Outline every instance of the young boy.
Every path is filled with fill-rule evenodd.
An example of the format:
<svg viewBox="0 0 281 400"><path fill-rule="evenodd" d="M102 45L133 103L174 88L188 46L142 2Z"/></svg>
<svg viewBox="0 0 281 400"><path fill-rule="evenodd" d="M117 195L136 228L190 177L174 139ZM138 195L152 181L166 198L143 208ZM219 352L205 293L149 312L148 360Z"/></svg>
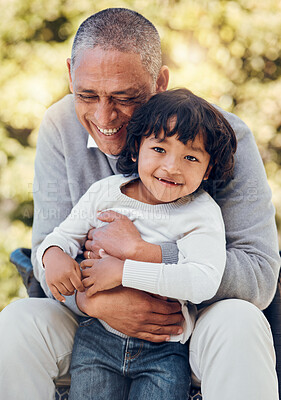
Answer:
<svg viewBox="0 0 281 400"><path fill-rule="evenodd" d="M92 318L83 318L76 334L71 366L72 385L69 399L105 398L160 399L187 399L190 382L186 342L192 331L196 315L196 304L213 297L218 289L225 266L225 232L220 210L215 202L202 188L212 191L225 184L231 179L234 163L233 155L236 149L236 140L233 130L221 114L207 102L184 88L157 94L135 112L127 128L127 143L118 160L118 169L126 176L118 175L109 177L93 184L72 211L68 218L46 238L38 250L37 256L46 272L46 280L55 298L62 301L64 295L72 294L73 290L81 288L81 274L79 266L74 259L81 250L90 228L99 226L98 211L113 210L130 218L135 224L143 239L155 244L167 241L176 242L179 250L179 260L177 264L158 264L119 259L102 253L99 260L85 260L81 263L83 283L89 297L99 291L108 290L120 285L146 291L180 301L184 318L183 333L171 338L171 342L160 344L151 343L128 337L115 330L103 321L98 321Z"/></svg>

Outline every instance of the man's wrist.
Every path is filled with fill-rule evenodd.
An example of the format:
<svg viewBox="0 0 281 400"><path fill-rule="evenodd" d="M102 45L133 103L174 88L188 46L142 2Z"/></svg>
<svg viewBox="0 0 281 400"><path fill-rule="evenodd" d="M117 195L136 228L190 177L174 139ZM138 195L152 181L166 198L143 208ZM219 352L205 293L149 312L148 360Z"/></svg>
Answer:
<svg viewBox="0 0 281 400"><path fill-rule="evenodd" d="M76 291L75 299L76 301L77 306L81 312L87 314L86 307L85 297L86 297L84 292L82 292Z"/></svg>
<svg viewBox="0 0 281 400"><path fill-rule="evenodd" d="M139 242L135 249L135 253L133 257L131 257L132 260L139 261L157 263L161 263L162 261L162 252L161 247L160 245L152 244L143 240Z"/></svg>
<svg viewBox="0 0 281 400"><path fill-rule="evenodd" d="M76 295L76 302L77 306L81 312L90 316L90 317L99 318L98 311L98 294L95 295L91 297L90 298L86 296L86 292L78 292L77 290ZM94 303L94 308L93 306Z"/></svg>

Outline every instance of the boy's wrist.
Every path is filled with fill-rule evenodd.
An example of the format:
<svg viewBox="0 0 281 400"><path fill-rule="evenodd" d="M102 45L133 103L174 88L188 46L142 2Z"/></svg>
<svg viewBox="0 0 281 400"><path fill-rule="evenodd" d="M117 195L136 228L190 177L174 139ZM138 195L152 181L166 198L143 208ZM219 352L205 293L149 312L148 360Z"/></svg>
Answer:
<svg viewBox="0 0 281 400"><path fill-rule="evenodd" d="M57 254L64 251L59 247L57 246L49 246L44 252L42 258L42 264L44 268L46 268L46 264L47 266L49 260Z"/></svg>

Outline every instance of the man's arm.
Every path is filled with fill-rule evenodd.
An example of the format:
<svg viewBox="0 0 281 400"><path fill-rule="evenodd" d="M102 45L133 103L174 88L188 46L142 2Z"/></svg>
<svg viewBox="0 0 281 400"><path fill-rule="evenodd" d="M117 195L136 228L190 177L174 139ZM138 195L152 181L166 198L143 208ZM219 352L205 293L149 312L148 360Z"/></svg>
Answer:
<svg viewBox="0 0 281 400"><path fill-rule="evenodd" d="M223 112L224 116L228 119L237 135L238 145L234 175L234 179L228 184L226 188L214 196L221 208L225 224L227 247L227 258L225 271L217 295L201 305L211 304L216 301L229 298L237 298L249 301L261 309L267 308L275 293L280 264L280 259L278 249L278 241L275 220L275 213L271 198L271 194L262 161L253 136L248 127L235 115ZM142 245L144 250L146 245L137 240L136 242L133 234L129 237L127 228L122 227L122 221L107 225L106 234L104 228L91 231L90 238L86 243L87 250L93 250L93 254L97 253L100 248L104 248L109 254L118 257L130 249L138 249L138 256L132 257L129 250L128 258L144 261L149 261L138 257L142 254L149 255L149 250L140 251ZM162 246L162 256L153 262L177 263L178 250L174 243ZM126 242L118 240L123 234L128 236ZM130 248L127 243L131 243ZM150 251L154 251L151 246Z"/></svg>
<svg viewBox="0 0 281 400"><path fill-rule="evenodd" d="M237 136L238 146L235 158L235 165L234 178L228 186L214 197L221 208L225 224L227 244L227 262L221 285L216 295L211 302L227 298L238 298L246 300L254 304L261 309L267 308L275 293L280 264L280 259L278 249L278 240L275 222L275 212L271 199L271 194L262 161L252 134L248 127L235 115L224 112L225 116L231 124Z"/></svg>
<svg viewBox="0 0 281 400"><path fill-rule="evenodd" d="M119 287L114 289L103 292L99 292L90 298L87 297L85 293L77 292L77 303L81 311L93 317L101 319L107 323L113 328L126 334L133 337L154 342L162 342L170 339L170 335L182 334L182 329L180 325L183 320L180 303L176 302L168 302L159 298L153 297L146 293L141 291L128 288Z"/></svg>
<svg viewBox="0 0 281 400"><path fill-rule="evenodd" d="M42 122L39 132L36 151L35 166L35 174L33 188L34 210L34 215L32 233L32 254L31 258L35 277L40 283L47 296L52 297L51 293L46 283L44 270L40 266L36 258L36 252L39 245L44 239L68 214L72 207L67 179L67 175L63 151L63 147L60 135L56 127L49 116L51 110L48 110Z"/></svg>

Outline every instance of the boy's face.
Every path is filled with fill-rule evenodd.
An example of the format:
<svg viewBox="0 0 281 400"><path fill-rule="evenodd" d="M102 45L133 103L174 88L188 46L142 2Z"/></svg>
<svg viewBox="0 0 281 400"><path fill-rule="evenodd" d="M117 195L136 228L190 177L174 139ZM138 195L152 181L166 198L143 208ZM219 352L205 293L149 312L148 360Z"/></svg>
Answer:
<svg viewBox="0 0 281 400"><path fill-rule="evenodd" d="M203 179L207 179L211 169L209 166L210 156L205 149L202 135L198 134L194 141L188 141L186 145L177 139L177 136L167 137L161 142L163 135L159 135L157 139L152 135L143 139L140 148L138 162L138 170L140 178L139 189L141 196L140 200L150 204L169 203L194 192L200 185Z"/></svg>

